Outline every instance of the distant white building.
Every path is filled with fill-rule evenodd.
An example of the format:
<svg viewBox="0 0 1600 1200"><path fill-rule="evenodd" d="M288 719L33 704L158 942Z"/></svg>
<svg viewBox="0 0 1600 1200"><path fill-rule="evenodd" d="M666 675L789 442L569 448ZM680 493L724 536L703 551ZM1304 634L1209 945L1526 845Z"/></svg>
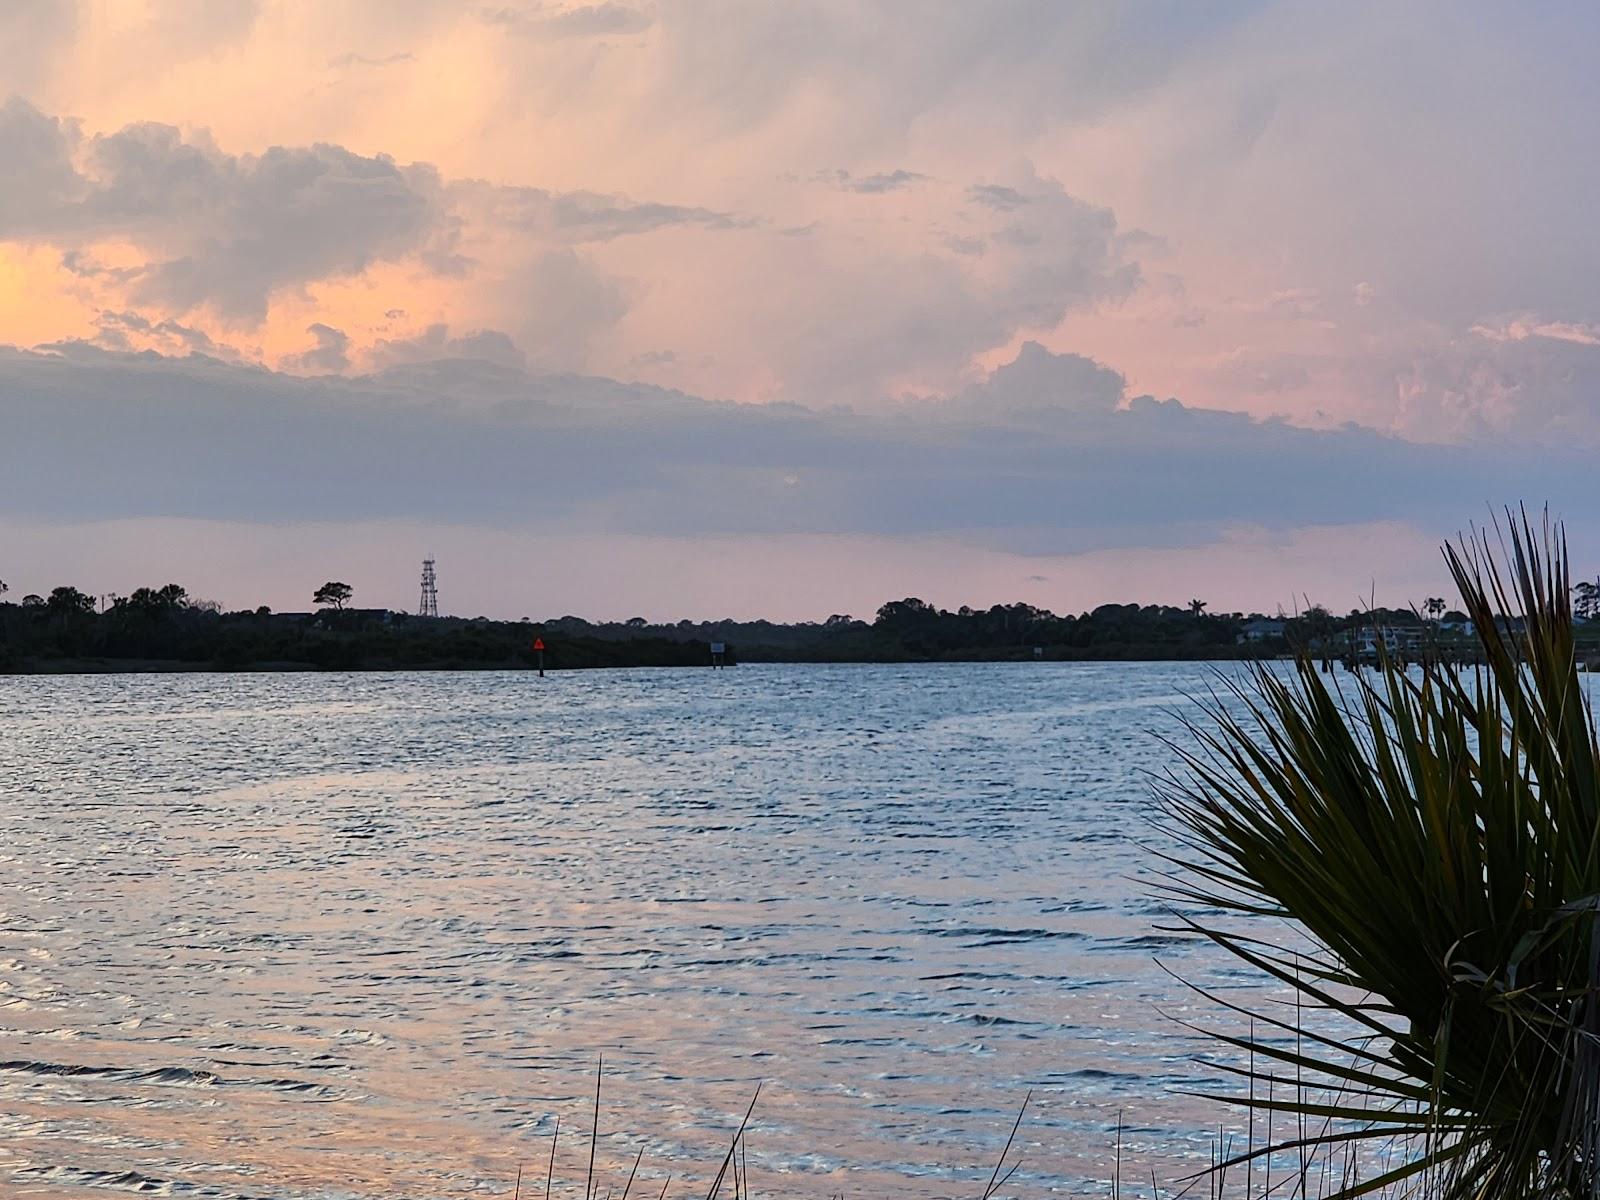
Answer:
<svg viewBox="0 0 1600 1200"><path fill-rule="evenodd" d="M1357 641L1358 652L1365 656L1375 655L1378 651L1380 644L1386 653L1393 654L1399 651L1404 643L1399 633L1391 628L1374 629L1369 627L1362 630Z"/></svg>
<svg viewBox="0 0 1600 1200"><path fill-rule="evenodd" d="M1367 627L1359 633L1356 643L1358 652L1365 656L1375 655L1381 645L1386 653L1390 654L1418 652L1422 646L1423 632L1421 627L1385 627L1378 629Z"/></svg>
<svg viewBox="0 0 1600 1200"><path fill-rule="evenodd" d="M1244 626L1237 639L1239 643L1261 641L1283 637L1285 633L1286 623L1283 619L1257 619L1249 622Z"/></svg>

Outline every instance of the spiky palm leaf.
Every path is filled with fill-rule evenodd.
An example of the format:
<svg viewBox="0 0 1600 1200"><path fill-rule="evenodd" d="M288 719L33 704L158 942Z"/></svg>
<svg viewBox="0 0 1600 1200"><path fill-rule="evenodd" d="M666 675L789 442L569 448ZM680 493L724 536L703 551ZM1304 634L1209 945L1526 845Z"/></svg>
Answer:
<svg viewBox="0 0 1600 1200"><path fill-rule="evenodd" d="M1485 534L1444 550L1480 644L1482 664L1464 669L1430 666L1417 674L1386 658L1343 690L1304 656L1286 677L1263 667L1230 706L1216 703L1182 774L1161 788L1166 811L1187 850L1170 885L1176 894L1214 913L1285 917L1312 941L1309 955L1241 934L1236 923L1209 921L1194 926L1224 948L1294 990L1305 1009L1334 1021L1311 1025L1261 1011L1251 1036L1225 1039L1251 1053L1249 1103L1316 1123L1278 1147L1319 1149L1403 1138L1402 1162L1358 1183L1347 1175L1330 1193L1342 1196L1386 1188L1451 1197L1595 1196L1600 1190L1600 1005L1593 1000L1600 955L1594 912L1600 900L1600 749L1576 668L1564 541L1559 527L1535 529L1523 514L1495 542Z"/></svg>

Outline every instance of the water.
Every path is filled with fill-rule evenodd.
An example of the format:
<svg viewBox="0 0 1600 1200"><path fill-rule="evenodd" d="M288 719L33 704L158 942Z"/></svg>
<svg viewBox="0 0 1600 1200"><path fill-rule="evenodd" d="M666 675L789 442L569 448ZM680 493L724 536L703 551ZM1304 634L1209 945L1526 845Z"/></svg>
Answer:
<svg viewBox="0 0 1600 1200"><path fill-rule="evenodd" d="M1243 982L1210 948L1158 930L1147 778L1172 758L1159 742L1211 669L1177 664L788 667L553 674L239 675L6 678L0 756L0 1174L6 1195L60 1198L129 1193L266 1200L509 1195L519 1163L542 1191L553 1126L562 1121L556 1180L583 1189L597 1057L606 1060L597 1170L617 1192L641 1146L640 1194L657 1195L668 1170L705 1185L760 1081L748 1152L752 1184L765 1196L977 1195L1028 1089L1034 1089L1014 1193L1103 1192L1121 1114L1125 1159L1167 1175L1207 1148L1219 1111L1172 1090L1203 1076L1195 1039L1173 1020L1197 1004L1155 961L1208 983Z"/></svg>

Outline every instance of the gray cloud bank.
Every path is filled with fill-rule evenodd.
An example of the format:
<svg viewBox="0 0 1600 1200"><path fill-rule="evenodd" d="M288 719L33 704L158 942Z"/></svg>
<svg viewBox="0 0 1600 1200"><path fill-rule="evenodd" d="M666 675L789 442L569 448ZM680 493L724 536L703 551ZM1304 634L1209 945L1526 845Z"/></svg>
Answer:
<svg viewBox="0 0 1600 1200"><path fill-rule="evenodd" d="M1485 513L1486 500L1549 500L1571 517L1589 511L1580 462L1558 454L1419 445L1359 429L1316 431L1143 397L1125 401L1121 376L1085 359L1028 345L1015 361L955 397L851 410L715 403L676 392L588 377L533 374L502 362L462 359L404 362L371 376L300 378L209 358L115 353L69 343L50 352L0 351L0 516L69 521L122 517L200 517L258 522L405 520L567 532L684 536L794 534L941 535L1026 553L1066 553L1102 547L1201 544L1238 525L1282 529L1398 519L1449 530Z"/></svg>

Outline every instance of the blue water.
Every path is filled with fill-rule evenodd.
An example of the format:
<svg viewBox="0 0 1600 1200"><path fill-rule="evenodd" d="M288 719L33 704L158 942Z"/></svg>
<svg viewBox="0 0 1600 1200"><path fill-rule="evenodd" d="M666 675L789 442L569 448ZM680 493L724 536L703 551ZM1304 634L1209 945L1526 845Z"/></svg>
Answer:
<svg viewBox="0 0 1600 1200"><path fill-rule="evenodd" d="M1109 1178L1119 1116L1126 1159L1169 1178L1207 1155L1219 1112L1173 1090L1207 1075L1178 1017L1205 1009L1157 963L1205 983L1247 983L1210 949L1161 930L1147 773L1167 768L1187 696L1215 677L1206 666L1009 664L887 667L748 666L728 671L616 671L558 674L232 675L4 678L0 759L0 1174L7 1196L86 1197L122 1192L261 1200L510 1195L519 1164L541 1189L558 1116L557 1187L584 1188L597 1059L605 1056L597 1172L617 1194L641 1146L638 1191L703 1195L733 1127L762 1083L746 1149L753 1189L768 1196L978 1195L1028 1090L1023 1164L1005 1194L1098 1193Z"/></svg>

